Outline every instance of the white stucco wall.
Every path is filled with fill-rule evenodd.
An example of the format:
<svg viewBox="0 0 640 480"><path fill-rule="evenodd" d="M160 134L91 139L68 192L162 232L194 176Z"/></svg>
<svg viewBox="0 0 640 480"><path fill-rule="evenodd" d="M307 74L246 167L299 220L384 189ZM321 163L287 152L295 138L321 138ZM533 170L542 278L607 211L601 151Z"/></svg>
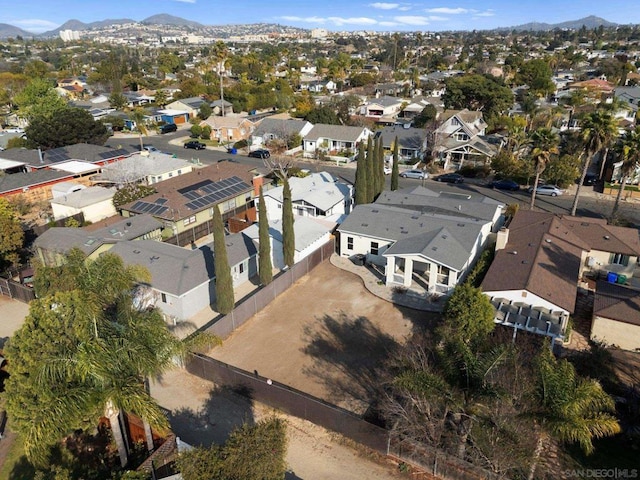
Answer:
<svg viewBox="0 0 640 480"><path fill-rule="evenodd" d="M206 307L215 302L215 283L211 281L204 283L180 296L177 296L165 293L166 298L166 302L162 302L162 292L157 290L157 296L156 305L166 316L174 318L178 321L183 321L187 320Z"/></svg>
<svg viewBox="0 0 640 480"><path fill-rule="evenodd" d="M509 290L507 291L487 291L483 293L490 297L502 298L514 302L521 302L532 306L533 307L540 307L551 310L554 312L561 312L569 316L570 312L534 294L525 290Z"/></svg>
<svg viewBox="0 0 640 480"><path fill-rule="evenodd" d="M626 350L630 350L634 351L640 349L640 326L630 324L601 317L595 316L592 323L591 334L590 338L593 340L603 341L608 345L614 345Z"/></svg>

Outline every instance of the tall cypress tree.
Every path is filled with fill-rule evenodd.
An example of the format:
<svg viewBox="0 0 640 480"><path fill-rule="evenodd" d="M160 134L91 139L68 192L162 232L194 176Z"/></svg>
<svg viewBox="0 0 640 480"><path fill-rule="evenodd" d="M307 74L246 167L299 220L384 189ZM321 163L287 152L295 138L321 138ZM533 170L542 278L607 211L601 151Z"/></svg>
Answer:
<svg viewBox="0 0 640 480"><path fill-rule="evenodd" d="M398 144L398 140L397 135L394 142L393 151L393 163L391 177L391 190L393 191L398 190L399 170L399 165Z"/></svg>
<svg viewBox="0 0 640 480"><path fill-rule="evenodd" d="M263 196L263 189L260 185L259 198L259 260L259 273L260 283L263 285L267 285L272 281L273 277L271 255L271 249L269 231L269 227L265 202Z"/></svg>
<svg viewBox="0 0 640 480"><path fill-rule="evenodd" d="M232 278L226 248L224 227L221 213L219 207L214 205L213 212L214 258L216 299L217 310L219 313L226 314L232 311L235 303Z"/></svg>
<svg viewBox="0 0 640 480"><path fill-rule="evenodd" d="M367 142L366 160L365 162L367 173L367 203L372 203L374 199L375 193L375 184L374 155L374 151L373 144L371 136L369 136Z"/></svg>
<svg viewBox="0 0 640 480"><path fill-rule="evenodd" d="M385 182L384 171L384 162L383 139L381 135L377 139L375 152L376 152L375 158L376 162L376 197L380 195L384 189Z"/></svg>
<svg viewBox="0 0 640 480"><path fill-rule="evenodd" d="M284 183L283 194L282 225L283 249L284 262L286 266L291 267L294 265L295 248L295 242L294 221L292 203L292 196L288 180L286 177L282 179Z"/></svg>
<svg viewBox="0 0 640 480"><path fill-rule="evenodd" d="M367 186L367 173L364 146L363 142L360 142L358 149L355 188L355 201L356 205L359 205L368 203Z"/></svg>

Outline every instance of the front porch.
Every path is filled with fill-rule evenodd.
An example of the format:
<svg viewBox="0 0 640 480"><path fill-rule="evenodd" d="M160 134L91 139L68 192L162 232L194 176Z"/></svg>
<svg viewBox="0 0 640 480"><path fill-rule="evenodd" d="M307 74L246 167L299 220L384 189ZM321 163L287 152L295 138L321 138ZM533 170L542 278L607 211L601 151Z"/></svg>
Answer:
<svg viewBox="0 0 640 480"><path fill-rule="evenodd" d="M387 256L384 271L386 285L392 287L401 287L414 292L420 295L428 295L442 296L450 294L455 287L458 276L458 272L441 265L435 263L408 257Z"/></svg>

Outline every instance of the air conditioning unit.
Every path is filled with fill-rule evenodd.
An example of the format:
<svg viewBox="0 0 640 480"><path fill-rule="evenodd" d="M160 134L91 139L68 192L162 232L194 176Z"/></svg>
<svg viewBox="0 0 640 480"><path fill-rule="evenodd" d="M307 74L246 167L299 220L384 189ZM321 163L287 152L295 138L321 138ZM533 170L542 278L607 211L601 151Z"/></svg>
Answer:
<svg viewBox="0 0 640 480"><path fill-rule="evenodd" d="M596 259L593 257L589 256L588 258L587 256L587 262L586 262L588 267L591 268L595 267L596 263Z"/></svg>

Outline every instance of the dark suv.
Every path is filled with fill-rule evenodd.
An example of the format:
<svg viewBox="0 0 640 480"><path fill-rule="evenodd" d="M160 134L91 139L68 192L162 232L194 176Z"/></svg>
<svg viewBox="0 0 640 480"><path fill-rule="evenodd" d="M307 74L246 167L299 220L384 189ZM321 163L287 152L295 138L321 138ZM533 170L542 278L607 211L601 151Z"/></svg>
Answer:
<svg viewBox="0 0 640 480"><path fill-rule="evenodd" d="M166 124L160 127L160 133L163 134L177 131L177 125L172 123L168 124Z"/></svg>
<svg viewBox="0 0 640 480"><path fill-rule="evenodd" d="M202 150L206 148L205 144L198 141L192 140L194 141L189 141L184 144L184 148L189 149Z"/></svg>
<svg viewBox="0 0 640 480"><path fill-rule="evenodd" d="M260 149L252 151L248 154L249 157L265 159L270 157L270 153L268 150L264 149Z"/></svg>

